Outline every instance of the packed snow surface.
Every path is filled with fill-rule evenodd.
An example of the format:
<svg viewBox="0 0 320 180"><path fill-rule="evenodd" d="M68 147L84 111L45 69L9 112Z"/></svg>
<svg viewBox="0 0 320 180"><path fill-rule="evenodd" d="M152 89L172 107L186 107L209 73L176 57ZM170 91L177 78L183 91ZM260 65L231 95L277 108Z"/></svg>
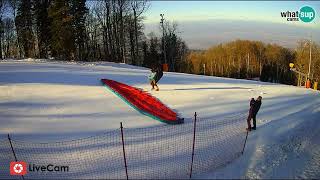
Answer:
<svg viewBox="0 0 320 180"><path fill-rule="evenodd" d="M95 63L50 62L49 60L8 60L0 62L0 138L5 138L7 133L11 134L13 138L43 142L64 140L90 136L94 134L119 128L121 121L128 128L158 126L163 126L164 124L141 114L129 106L102 85L100 79L105 78L117 81L143 89L159 99L168 106L176 111L188 121L192 121L193 115L196 111L199 117L222 117L226 115L246 111L251 97L263 96L262 106L257 118L257 130L249 133L248 142L243 156L228 165L213 172L198 175L194 178L320 178L320 92L314 90L291 86L253 81L166 72L159 83L160 92L152 91L147 79L150 69L121 64L103 62ZM243 123L247 123L244 118Z"/></svg>

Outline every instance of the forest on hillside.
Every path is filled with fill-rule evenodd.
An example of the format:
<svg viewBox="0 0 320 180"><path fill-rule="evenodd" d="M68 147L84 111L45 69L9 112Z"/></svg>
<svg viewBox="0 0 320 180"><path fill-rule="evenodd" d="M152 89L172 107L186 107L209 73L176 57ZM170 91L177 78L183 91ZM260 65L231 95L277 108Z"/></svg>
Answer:
<svg viewBox="0 0 320 180"><path fill-rule="evenodd" d="M297 47L294 49L290 49L282 47L276 44L266 44L260 41L236 40L231 42L214 46L202 52L191 52L188 56L188 61L191 61L192 65L192 72L196 74L202 74L235 78L242 78L249 79L259 77L263 81L287 84L292 84L296 85L298 76L297 74L290 71L289 63L294 63L296 69L308 75L309 70L310 54L311 49L311 61L309 78L314 82L318 82L320 79L320 45L308 40L302 40L297 43ZM301 81L305 81L305 77Z"/></svg>
<svg viewBox="0 0 320 180"><path fill-rule="evenodd" d="M289 63L295 63L296 69L308 75L313 82L320 80L320 45L305 39L298 42L295 49L290 49L274 44L267 44L259 41L239 40L213 46L207 50L197 51L190 50L185 42L179 35L178 24L165 19L161 25L159 15L159 31L162 36L157 36L153 33L144 34L144 15L151 5L150 1L144 0L139 1L111 0L90 1L82 0L0 0L0 59L42 58L58 60L81 61L110 61L148 67L158 64L168 63L169 71L180 72L237 78L244 78L248 79L258 77L263 81L297 85L298 75L289 70ZM309 62L310 56L312 60L309 73Z"/></svg>

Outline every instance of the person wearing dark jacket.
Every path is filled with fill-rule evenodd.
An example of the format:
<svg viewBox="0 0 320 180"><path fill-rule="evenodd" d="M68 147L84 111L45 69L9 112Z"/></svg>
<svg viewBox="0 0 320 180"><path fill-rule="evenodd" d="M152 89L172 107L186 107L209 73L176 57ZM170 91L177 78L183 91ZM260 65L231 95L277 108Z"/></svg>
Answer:
<svg viewBox="0 0 320 180"><path fill-rule="evenodd" d="M155 69L156 73L155 80L156 83L158 83L158 81L162 78L163 74L162 66L160 65L158 65Z"/></svg>
<svg viewBox="0 0 320 180"><path fill-rule="evenodd" d="M156 89L153 87L157 87L156 91L157 90L159 89L157 85L155 80L156 74L156 72L154 68L152 68L151 71L150 76L149 74L148 78L152 87L151 91L152 90Z"/></svg>
<svg viewBox="0 0 320 180"><path fill-rule="evenodd" d="M155 89L157 91L159 91L159 88L157 84L159 80L160 80L163 75L163 73L161 65L154 65L154 67L153 65L151 69L151 73L148 77L149 80L152 87L151 91L152 90L154 90ZM156 89L155 88L153 87L156 87Z"/></svg>
<svg viewBox="0 0 320 180"><path fill-rule="evenodd" d="M249 115L247 120L247 124L248 126L247 130L250 131L253 129L254 130L256 130L256 116L258 112L260 109L262 102L261 103L262 97L260 96L256 99L258 100L254 100L253 97L250 102L250 106ZM253 126L251 129L251 119L253 119Z"/></svg>
<svg viewBox="0 0 320 180"><path fill-rule="evenodd" d="M262 102L261 103L262 98L260 95L254 103L253 106L253 113L252 111L253 115L252 117L253 121L253 125L252 129L255 130L256 130L256 116L258 112L260 109Z"/></svg>
<svg viewBox="0 0 320 180"><path fill-rule="evenodd" d="M253 113L253 105L255 101L254 98L251 98L250 105L249 114L247 120L247 126L248 126L247 130L250 131L251 131L251 122L250 122L252 118L252 113L253 115L252 111Z"/></svg>

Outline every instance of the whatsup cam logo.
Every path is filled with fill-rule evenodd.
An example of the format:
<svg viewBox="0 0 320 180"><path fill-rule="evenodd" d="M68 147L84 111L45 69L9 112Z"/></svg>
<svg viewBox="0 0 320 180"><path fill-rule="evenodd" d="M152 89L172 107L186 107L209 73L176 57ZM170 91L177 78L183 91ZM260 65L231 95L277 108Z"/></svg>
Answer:
<svg viewBox="0 0 320 180"><path fill-rule="evenodd" d="M313 21L316 15L316 13L314 9L312 7L308 6L304 6L298 11L291 11L281 12L281 17L286 18L287 21L301 21L306 23L311 22Z"/></svg>

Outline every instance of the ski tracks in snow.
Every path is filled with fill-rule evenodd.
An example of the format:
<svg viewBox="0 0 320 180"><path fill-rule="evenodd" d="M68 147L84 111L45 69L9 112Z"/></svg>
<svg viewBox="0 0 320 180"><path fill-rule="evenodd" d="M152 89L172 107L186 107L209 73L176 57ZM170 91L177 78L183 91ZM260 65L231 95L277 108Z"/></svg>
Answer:
<svg viewBox="0 0 320 180"><path fill-rule="evenodd" d="M318 179L320 176L320 137L320 129L316 127L312 128L312 124L308 125L303 125L303 128L295 129L293 130L297 132L293 134L295 135L290 135L280 140L280 146L279 142L273 143L269 145L261 145L257 147L254 156L252 160L253 163L249 166L245 175L243 178L250 179L278 178L282 178L309 179ZM290 173L291 177L286 176Z"/></svg>
<svg viewBox="0 0 320 180"><path fill-rule="evenodd" d="M310 156L306 163L305 169L303 169L299 176L295 178L302 179L319 179L320 177L320 137L319 139L320 135L319 128L317 132L318 133L315 133L311 140L311 143L309 148L308 149Z"/></svg>

